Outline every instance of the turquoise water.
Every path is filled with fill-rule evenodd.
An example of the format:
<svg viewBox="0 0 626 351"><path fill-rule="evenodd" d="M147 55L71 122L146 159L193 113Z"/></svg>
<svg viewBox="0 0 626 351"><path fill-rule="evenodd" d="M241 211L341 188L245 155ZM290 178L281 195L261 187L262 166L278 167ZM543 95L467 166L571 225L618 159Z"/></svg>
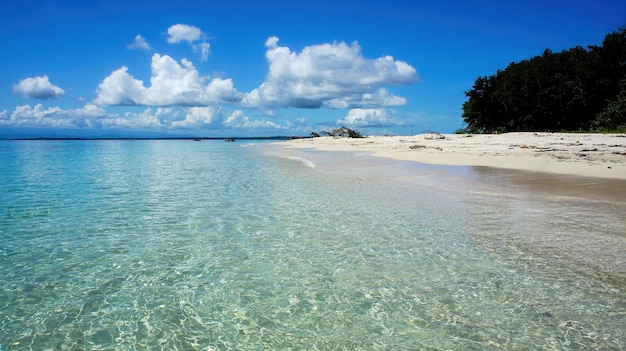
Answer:
<svg viewBox="0 0 626 351"><path fill-rule="evenodd" d="M365 155L284 152L261 145L207 141L163 140L129 141L0 141L0 350L301 350L521 350L626 349L625 203L619 201L527 192L515 186L477 181L485 176L465 168L450 170L379 160L367 171L362 162L373 162Z"/></svg>

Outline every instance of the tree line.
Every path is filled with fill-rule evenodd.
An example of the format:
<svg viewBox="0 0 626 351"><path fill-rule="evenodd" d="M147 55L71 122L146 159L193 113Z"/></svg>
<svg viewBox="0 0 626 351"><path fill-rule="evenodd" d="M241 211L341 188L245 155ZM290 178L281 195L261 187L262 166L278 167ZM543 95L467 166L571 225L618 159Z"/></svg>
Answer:
<svg viewBox="0 0 626 351"><path fill-rule="evenodd" d="M477 78L472 89L465 93L468 99L463 105L463 118L466 125L463 131L475 133L517 131L626 131L626 26L605 36L602 46L577 47L557 53L547 49L540 55L524 61L511 63L506 69L497 71L494 75Z"/></svg>

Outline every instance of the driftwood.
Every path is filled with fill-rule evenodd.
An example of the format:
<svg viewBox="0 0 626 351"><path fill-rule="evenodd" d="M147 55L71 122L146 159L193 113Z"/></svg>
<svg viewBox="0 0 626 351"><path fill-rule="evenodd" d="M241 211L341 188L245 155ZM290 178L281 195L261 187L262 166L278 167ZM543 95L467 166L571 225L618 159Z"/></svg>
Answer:
<svg viewBox="0 0 626 351"><path fill-rule="evenodd" d="M425 136L425 139L429 140L440 139L445 139L445 136L439 133L435 132L429 132L430 134L429 136Z"/></svg>

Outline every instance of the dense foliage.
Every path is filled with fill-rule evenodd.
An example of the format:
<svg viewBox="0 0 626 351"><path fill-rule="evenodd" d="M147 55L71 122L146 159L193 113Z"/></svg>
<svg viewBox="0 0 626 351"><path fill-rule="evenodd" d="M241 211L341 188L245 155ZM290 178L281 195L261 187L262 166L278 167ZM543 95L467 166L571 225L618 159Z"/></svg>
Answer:
<svg viewBox="0 0 626 351"><path fill-rule="evenodd" d="M557 53L546 49L542 55L516 63L511 63L505 70L498 70L495 75L480 77L476 80L472 90L465 92L468 99L463 106L463 117L466 124L466 131L477 133L499 131L563 131L592 130L603 131L626 130L626 27L605 36L602 46L591 46L586 49L579 47Z"/></svg>

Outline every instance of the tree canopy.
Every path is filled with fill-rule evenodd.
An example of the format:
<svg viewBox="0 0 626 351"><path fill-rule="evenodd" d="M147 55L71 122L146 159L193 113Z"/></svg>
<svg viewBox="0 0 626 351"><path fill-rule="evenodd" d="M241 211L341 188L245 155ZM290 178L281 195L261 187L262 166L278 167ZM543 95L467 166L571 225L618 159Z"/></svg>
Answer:
<svg viewBox="0 0 626 351"><path fill-rule="evenodd" d="M468 99L463 105L463 118L466 124L466 131L477 133L497 131L557 131L592 130L603 131L626 130L626 27L605 36L602 46L577 47L557 53L547 49L539 56L509 65L506 69L497 71L494 75L477 78L472 89L465 93Z"/></svg>

